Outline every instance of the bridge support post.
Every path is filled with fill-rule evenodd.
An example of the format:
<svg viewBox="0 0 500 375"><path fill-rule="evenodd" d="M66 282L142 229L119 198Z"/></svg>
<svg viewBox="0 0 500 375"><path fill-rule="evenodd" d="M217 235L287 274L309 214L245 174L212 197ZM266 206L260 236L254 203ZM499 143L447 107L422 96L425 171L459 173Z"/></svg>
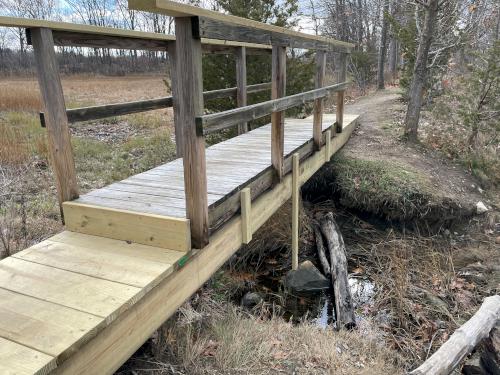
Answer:
<svg viewBox="0 0 500 375"><path fill-rule="evenodd" d="M284 158L284 125L285 111L280 111L271 113L271 159L275 172L276 181L279 182L282 180L284 172L283 160ZM286 47L282 46L272 45L272 99L276 99L285 96L286 80Z"/></svg>
<svg viewBox="0 0 500 375"><path fill-rule="evenodd" d="M313 119L313 138L316 152L320 150L322 145L322 130L323 110L324 98L320 98L314 100ZM316 67L315 88L320 88L324 86L324 82L326 63L326 52L321 50L316 50Z"/></svg>
<svg viewBox="0 0 500 375"><path fill-rule="evenodd" d="M245 107L247 104L247 80L246 57L246 47L237 47L235 51L236 69L236 73L237 95L236 97L237 107ZM248 131L248 122L242 122L238 127L238 134L242 134Z"/></svg>
<svg viewBox="0 0 500 375"><path fill-rule="evenodd" d="M207 245L209 240L208 225L208 207L207 184L204 136L197 135L196 130L195 117L203 114L202 54L201 40L193 35L193 19L189 17L175 17L175 23L176 37L175 66L177 77L175 91L178 97L178 112L176 129L182 129L181 133L184 174L184 182L186 205L186 214L190 222L192 242L193 247L200 249Z"/></svg>
<svg viewBox="0 0 500 375"><path fill-rule="evenodd" d="M49 153L55 178L61 215L63 216L62 203L79 197L73 152L71 142L65 103L54 47L52 30L44 28L31 28L29 33L34 52L39 84L44 106Z"/></svg>
<svg viewBox="0 0 500 375"><path fill-rule="evenodd" d="M325 136L326 136L325 145L325 163L330 161L331 156L331 134L332 134L331 130L327 130Z"/></svg>
<svg viewBox="0 0 500 375"><path fill-rule="evenodd" d="M242 189L240 198L241 202L241 208L242 242L247 245L252 239L253 230L252 225L251 216L252 218L251 207L251 192L249 187Z"/></svg>
<svg viewBox="0 0 500 375"><path fill-rule="evenodd" d="M343 90L337 93L336 124L336 131L340 134L342 131L343 125L344 103L344 95L345 91ZM347 58L347 53L340 53L340 62L339 64L340 70L338 74L338 82L346 82Z"/></svg>
<svg viewBox="0 0 500 375"><path fill-rule="evenodd" d="M300 157L298 153L294 153L292 157L292 269L297 271L298 267L298 260L299 238L299 205L300 183L300 171L299 167L300 163Z"/></svg>

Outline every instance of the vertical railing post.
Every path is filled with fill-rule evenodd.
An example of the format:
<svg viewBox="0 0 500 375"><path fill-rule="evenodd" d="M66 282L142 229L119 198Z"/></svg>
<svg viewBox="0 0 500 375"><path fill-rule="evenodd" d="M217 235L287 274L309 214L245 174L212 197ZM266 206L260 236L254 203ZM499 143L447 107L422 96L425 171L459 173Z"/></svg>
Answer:
<svg viewBox="0 0 500 375"><path fill-rule="evenodd" d="M50 161L54 172L60 208L62 213L62 203L79 197L77 182L73 152L71 142L65 103L54 47L52 30L44 28L33 28L28 31L34 51L39 84L44 107Z"/></svg>
<svg viewBox="0 0 500 375"><path fill-rule="evenodd" d="M178 120L179 114L179 106L177 89L178 85L177 83L176 60L176 41L168 41L167 44L167 51L169 58L170 70L172 103L173 101L174 126L176 149L176 156L179 158L183 156L183 152L182 149L183 145L182 136L182 123Z"/></svg>
<svg viewBox="0 0 500 375"><path fill-rule="evenodd" d="M178 128L182 128L181 136L182 142L185 193L186 201L186 214L190 222L192 242L194 248L202 249L209 241L208 226L208 210L205 148L204 137L196 134L195 117L203 114L202 54L201 39L193 37L193 17L175 17L176 41L176 57L177 87L175 91L178 96Z"/></svg>
<svg viewBox="0 0 500 375"><path fill-rule="evenodd" d="M313 119L313 138L316 151L321 149L322 145L322 131L323 109L324 98L320 98L314 100ZM326 65L326 52L321 50L316 50L316 69L315 84L315 88L320 88L324 86L325 71Z"/></svg>
<svg viewBox="0 0 500 375"><path fill-rule="evenodd" d="M237 107L243 107L247 105L247 80L246 57L246 47L237 47L235 51L236 69L237 98L236 96ZM238 134L242 134L248 131L248 122L242 122L238 127Z"/></svg>
<svg viewBox="0 0 500 375"><path fill-rule="evenodd" d="M284 110L279 112L273 112L271 116L271 156L272 162L275 172L275 181L278 182L282 180L284 171L283 165L284 151L284 122L285 114ZM286 47L273 45L272 48L272 99L276 99L285 96L286 84Z"/></svg>
<svg viewBox="0 0 500 375"><path fill-rule="evenodd" d="M337 97L336 120L336 131L341 134L343 126L344 102L344 90L337 92ZM346 81L347 59L347 54L342 52L340 54L338 80L339 83Z"/></svg>

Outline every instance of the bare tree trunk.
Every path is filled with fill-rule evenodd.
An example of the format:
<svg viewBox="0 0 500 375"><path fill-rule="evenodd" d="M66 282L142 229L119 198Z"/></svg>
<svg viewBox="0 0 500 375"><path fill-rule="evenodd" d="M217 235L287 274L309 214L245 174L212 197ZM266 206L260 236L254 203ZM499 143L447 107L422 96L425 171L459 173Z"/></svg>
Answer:
<svg viewBox="0 0 500 375"><path fill-rule="evenodd" d="M326 256L326 253L320 229L318 226L314 225L314 231L319 260L323 270L323 274L324 274L326 278L330 279L331 277L331 269L330 265Z"/></svg>
<svg viewBox="0 0 500 375"><path fill-rule="evenodd" d="M382 20L383 19L381 35L381 41L379 50L378 63L377 86L378 89L385 89L384 75L384 71L386 51L387 42L388 22L389 3L388 0L385 0L383 8Z"/></svg>
<svg viewBox="0 0 500 375"><path fill-rule="evenodd" d="M428 0L426 7L424 23L423 29L420 38L414 69L412 81L409 92L409 101L405 121L405 135L409 141L414 142L417 140L417 135L420 113L422 105L423 90L426 83L428 72L427 62L429 51L433 38L433 34L438 12L438 0Z"/></svg>

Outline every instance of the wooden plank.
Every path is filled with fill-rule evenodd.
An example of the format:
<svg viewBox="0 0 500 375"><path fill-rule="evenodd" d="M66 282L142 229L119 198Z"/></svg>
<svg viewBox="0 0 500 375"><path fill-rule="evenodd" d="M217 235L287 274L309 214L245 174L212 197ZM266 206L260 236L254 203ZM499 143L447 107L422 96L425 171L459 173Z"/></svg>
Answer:
<svg viewBox="0 0 500 375"><path fill-rule="evenodd" d="M111 374L136 351L165 320L174 313L179 306L190 296L242 246L241 218L237 215L212 236L210 244L202 250L194 252L191 257L175 275L165 279L133 307L120 316L115 322L104 329L99 335L78 350L75 354L56 369L55 374L73 374L90 373L96 369L102 374ZM287 175L274 189L267 192L253 202L252 217L253 229L257 230L291 196L291 175ZM301 185L324 163L324 150L314 154L308 159L302 163L303 172L300 178ZM343 134L333 140L334 152L338 150L347 140L355 125L354 121L346 126ZM127 340L122 339L127 336Z"/></svg>
<svg viewBox="0 0 500 375"><path fill-rule="evenodd" d="M68 230L88 234L107 237L119 240L131 241L132 242L186 252L191 250L189 223L187 219L132 212L118 209L100 207L72 202L68 202L64 204L64 209L67 220L66 226Z"/></svg>
<svg viewBox="0 0 500 375"><path fill-rule="evenodd" d="M273 113L280 113L289 108L304 104L315 99L326 97L330 92L334 92L344 90L348 83L341 83L328 86L289 96L277 98L268 101L229 110L206 115L201 115L196 118L196 122L197 134L203 135L207 135L223 129L232 127L243 121L249 121L257 119Z"/></svg>
<svg viewBox="0 0 500 375"><path fill-rule="evenodd" d="M16 258L40 264L101 279L107 280L136 287L143 288L153 283L166 272L173 270L172 264L161 263L126 255L120 250L103 250L99 248L99 240L91 247L83 247L69 243L63 243L48 239L12 256ZM185 253L175 252L180 257ZM122 247L126 247L127 243L122 243Z"/></svg>
<svg viewBox="0 0 500 375"><path fill-rule="evenodd" d="M107 319L112 319L134 302L135 296L140 292L140 288L122 284L59 269L12 257L8 257L0 262L0 288L60 305Z"/></svg>
<svg viewBox="0 0 500 375"><path fill-rule="evenodd" d="M4 375L43 375L47 374L56 367L56 361L54 357L37 351L9 340L0 337L0 373Z"/></svg>
<svg viewBox="0 0 500 375"><path fill-rule="evenodd" d="M0 336L6 339L28 347L51 356L57 357L62 361L74 352L73 345L78 342L86 342L97 330L105 325L104 320L100 317L56 304L0 288Z"/></svg>
<svg viewBox="0 0 500 375"><path fill-rule="evenodd" d="M111 189L106 187L92 191L83 197L88 198L98 197L129 202L144 203L150 205L156 206L160 205L169 208L171 207L185 210L185 200L181 198L161 196L141 193Z"/></svg>
<svg viewBox="0 0 500 375"><path fill-rule="evenodd" d="M65 102L58 70L58 66L55 53L51 30L43 28L36 28L32 30L32 40L38 75L38 80L43 100L46 116L47 138L50 158L56 182L59 204L62 214L62 206L63 202L73 200L79 196L72 148L70 138Z"/></svg>
<svg viewBox="0 0 500 375"><path fill-rule="evenodd" d="M299 239L299 201L300 187L299 183L300 179L300 169L299 167L300 157L298 153L294 153L292 159L292 224L292 269L297 271L298 267L298 261Z"/></svg>
<svg viewBox="0 0 500 375"><path fill-rule="evenodd" d="M246 47L240 47L235 50L236 70L237 94L236 99L237 107L245 107L247 104L247 94L246 90L247 84L246 54ZM242 134L248 132L248 126L247 122L243 122L238 125L238 134Z"/></svg>
<svg viewBox="0 0 500 375"><path fill-rule="evenodd" d="M323 107L323 98L319 98L314 100L313 117L313 137L316 150L319 150L322 146L321 142L322 140L322 129ZM316 65L315 86L317 89L324 86L325 73L326 65L326 52L321 50L317 50L315 58L316 58Z"/></svg>
<svg viewBox="0 0 500 375"><path fill-rule="evenodd" d="M271 115L271 159L277 181L281 181L284 175L283 164L284 140L284 112L282 108L281 110L274 110ZM283 98L285 96L286 86L286 48L279 46L273 46L272 53L272 90L271 94L273 99Z"/></svg>
<svg viewBox="0 0 500 375"><path fill-rule="evenodd" d="M241 215L242 221L241 219L242 233L242 242L247 245L252 239L253 229L252 231L251 212L251 194L249 188L246 188L241 191Z"/></svg>
<svg viewBox="0 0 500 375"><path fill-rule="evenodd" d="M336 115L336 132L340 134L343 130L343 126L344 120L343 122L344 112L344 101L345 103L344 95L345 93L344 90L337 92ZM338 77L338 82L345 82L346 78L347 62L347 58L346 54L342 53L340 55L340 59L339 63L340 69Z"/></svg>
<svg viewBox="0 0 500 375"><path fill-rule="evenodd" d="M331 130L327 130L325 136L325 158L325 162L328 162L330 159L332 154L331 147L331 136L332 132Z"/></svg>
<svg viewBox="0 0 500 375"><path fill-rule="evenodd" d="M69 243L76 246L88 249L97 249L102 252L106 252L111 254L119 252L121 254L143 260L151 261L159 263L170 264L176 263L179 259L185 255L185 252L175 251L173 250L150 246L102 237L67 231L64 231L50 238L51 242L59 242L65 244Z"/></svg>
<svg viewBox="0 0 500 375"><path fill-rule="evenodd" d="M195 118L203 113L204 108L203 103L201 42L193 37L192 18L177 18L175 22L177 51L176 56L179 102L179 120L183 128L183 148L184 184L186 195L186 216L190 221L192 244L195 248L202 248L209 242L209 235L206 167L204 138L196 133Z"/></svg>
<svg viewBox="0 0 500 375"><path fill-rule="evenodd" d="M280 43L284 46L288 46L296 48L312 48L320 46L328 49L337 50L348 51L355 46L352 44L324 37L302 33L280 27L270 25L244 18L229 15L189 5L167 0L129 0L129 8L132 9L164 14L175 17L192 17L194 16L200 18L198 23L200 30L199 37L205 37L217 39L232 40L239 40L253 43L276 44Z"/></svg>
<svg viewBox="0 0 500 375"><path fill-rule="evenodd" d="M115 35L106 35L91 33L74 32L53 30L54 44L60 46L88 47L93 48L107 48L133 50L164 51L166 50L166 43L164 39L152 39L122 36L118 37Z"/></svg>

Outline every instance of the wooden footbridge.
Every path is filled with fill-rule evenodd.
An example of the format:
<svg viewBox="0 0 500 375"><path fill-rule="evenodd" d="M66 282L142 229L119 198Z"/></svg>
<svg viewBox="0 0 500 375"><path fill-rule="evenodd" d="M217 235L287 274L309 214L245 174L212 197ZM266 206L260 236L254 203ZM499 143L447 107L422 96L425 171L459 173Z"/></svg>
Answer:
<svg viewBox="0 0 500 375"><path fill-rule="evenodd" d="M0 17L0 26L25 28L36 57L39 82L44 104L43 122L46 127L52 166L66 226L65 231L0 262L0 374L58 373L73 374L111 374L133 354L135 350L234 253L292 196L293 206L293 266L297 266L298 200L299 189L348 139L356 124L356 115L343 115L346 57L353 45L329 39L309 35L164 0L129 0L130 8L175 16L175 36L44 21ZM173 105L178 159L79 197L68 123L161 108ZM55 45L169 51L174 96L151 100L66 110L54 49ZM312 49L316 51L316 89L290 96L285 95L286 48ZM201 64L202 52L236 54L238 87L203 93ZM267 53L272 60L272 82L247 87L245 58L248 53ZM226 96L237 97L238 108L204 116L204 100ZM206 148L204 138L207 133L238 126L239 136ZM336 52L341 68L337 85L324 86L326 60ZM285 119L285 109L314 101L314 115L305 119ZM246 106L247 93L271 89L271 100ZM337 96L337 111L335 115L323 114L323 99L334 91ZM271 124L248 131L248 122L271 113Z"/></svg>

